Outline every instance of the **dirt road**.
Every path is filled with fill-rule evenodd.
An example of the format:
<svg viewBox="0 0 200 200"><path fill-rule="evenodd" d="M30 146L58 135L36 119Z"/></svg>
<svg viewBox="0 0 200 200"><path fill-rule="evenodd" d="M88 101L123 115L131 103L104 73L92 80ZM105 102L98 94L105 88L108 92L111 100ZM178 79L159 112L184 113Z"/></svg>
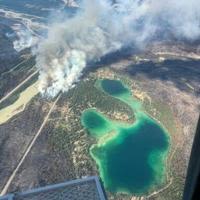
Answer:
<svg viewBox="0 0 200 200"><path fill-rule="evenodd" d="M27 156L35 143L42 130L46 124L55 106L61 95L60 93L57 98L55 100L49 111L44 120L42 124L37 132L29 145L26 150L24 154L20 160L16 167L10 176L7 182L3 188L3 189L0 195L1 195L1 196L6 194L15 176L19 169L22 165Z"/></svg>

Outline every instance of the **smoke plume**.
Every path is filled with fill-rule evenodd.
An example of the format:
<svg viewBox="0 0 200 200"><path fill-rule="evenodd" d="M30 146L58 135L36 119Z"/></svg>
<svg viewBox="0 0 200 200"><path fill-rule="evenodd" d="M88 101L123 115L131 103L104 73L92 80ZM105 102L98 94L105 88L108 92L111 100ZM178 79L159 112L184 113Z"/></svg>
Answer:
<svg viewBox="0 0 200 200"><path fill-rule="evenodd" d="M55 23L49 27L47 38L40 43L37 52L37 65L40 71L40 90L42 94L53 97L57 95L61 91L68 91L80 77L81 73L88 61L94 61L99 59L106 54L117 50L127 45L132 45L142 47L156 36L161 35L167 36L173 34L174 37L181 39L195 40L200 38L200 4L199 0L180 0L176 1L172 0L116 0L114 3L109 0L83 0L79 6L79 10L76 15L61 22Z"/></svg>
<svg viewBox="0 0 200 200"><path fill-rule="evenodd" d="M24 49L31 47L35 44L36 44L37 40L35 36L34 38L33 35L27 30L25 30L21 29L21 30L16 32L17 38L13 43L13 46L15 50L19 52Z"/></svg>

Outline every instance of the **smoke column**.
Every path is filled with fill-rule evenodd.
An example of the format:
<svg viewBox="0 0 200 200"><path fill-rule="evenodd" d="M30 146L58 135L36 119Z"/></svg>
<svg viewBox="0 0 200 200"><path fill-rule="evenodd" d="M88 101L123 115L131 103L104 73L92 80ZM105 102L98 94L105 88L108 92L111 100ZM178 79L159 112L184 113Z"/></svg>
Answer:
<svg viewBox="0 0 200 200"><path fill-rule="evenodd" d="M81 73L88 61L100 59L103 55L117 50L124 46L132 44L139 47L143 46L151 40L155 35L162 34L168 35L168 33L172 34L176 37L182 39L195 40L200 38L200 4L199 0L180 0L176 1L172 0L116 0L114 4L108 0L83 0L80 5L79 11L76 15L61 22L55 23L49 27L47 38L40 43L36 53L36 58L37 66L40 71L40 84L39 89L42 94L52 97L56 96L61 91L68 91L80 77Z"/></svg>
<svg viewBox="0 0 200 200"><path fill-rule="evenodd" d="M13 46L15 50L19 52L24 49L27 48L31 47L32 46L36 43L36 40L28 30L23 30L23 29L19 31L16 31L16 36L17 34L18 39L17 39L13 42Z"/></svg>

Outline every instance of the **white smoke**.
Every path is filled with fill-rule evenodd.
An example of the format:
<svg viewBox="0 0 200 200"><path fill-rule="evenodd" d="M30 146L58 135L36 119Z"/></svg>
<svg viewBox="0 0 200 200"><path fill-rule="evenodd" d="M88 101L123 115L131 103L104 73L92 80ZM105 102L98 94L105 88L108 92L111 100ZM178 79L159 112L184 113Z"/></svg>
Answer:
<svg viewBox="0 0 200 200"><path fill-rule="evenodd" d="M108 0L84 0L80 6L80 10L73 18L68 18L64 21L56 23L49 27L48 36L39 46L37 52L37 65L40 70L40 91L49 96L55 96L60 91L68 91L79 78L83 69L88 61L97 60L107 53L117 50L124 46L132 44L142 46L148 42L157 33L170 33L179 38L190 39L194 40L200 38L200 4L199 0L181 0L177 1L171 0L118 0L114 5Z"/></svg>
<svg viewBox="0 0 200 200"><path fill-rule="evenodd" d="M18 52L19 52L27 48L33 47L38 42L38 38L35 36L33 36L32 31L31 33L30 29L26 29L25 27L18 23L11 26L11 27L13 31L12 33L6 33L6 37L11 39L13 42L13 48Z"/></svg>
<svg viewBox="0 0 200 200"><path fill-rule="evenodd" d="M76 1L72 0L62 0L66 6L71 7L78 7L78 3L77 5Z"/></svg>
<svg viewBox="0 0 200 200"><path fill-rule="evenodd" d="M13 40L13 46L15 50L19 52L27 48L31 47L36 44L37 40L28 30L24 30L22 29L16 32L17 38L14 42Z"/></svg>

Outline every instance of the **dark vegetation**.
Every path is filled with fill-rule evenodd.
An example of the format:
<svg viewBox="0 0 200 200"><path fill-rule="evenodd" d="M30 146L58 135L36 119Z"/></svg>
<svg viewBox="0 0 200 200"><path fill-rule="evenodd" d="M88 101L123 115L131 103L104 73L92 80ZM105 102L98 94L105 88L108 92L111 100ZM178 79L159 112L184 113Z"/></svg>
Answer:
<svg viewBox="0 0 200 200"><path fill-rule="evenodd" d="M161 63L157 63L151 62L151 61L138 64L131 65L125 69L125 72L134 77L141 74L147 76L149 79L153 80L170 81L174 83L176 87L183 91L187 92L191 90L186 84L187 83L196 89L194 91L196 95L200 95L200 61L192 60L167 60Z"/></svg>
<svg viewBox="0 0 200 200"><path fill-rule="evenodd" d="M37 81L38 77L38 74L37 74L34 76L24 84L10 96L5 100L0 103L0 109L2 109L12 104L16 101L17 101L19 97L21 92L22 92L27 88Z"/></svg>
<svg viewBox="0 0 200 200"><path fill-rule="evenodd" d="M118 112L123 114L125 113L128 117L129 115L129 119L133 121L134 119L134 115L132 111L129 107L129 106L119 100L112 97L103 92L99 89L95 87L95 84L96 80L92 78L91 77L89 81L85 81L79 84L76 88L72 93L72 99L73 105L74 105L72 109L76 109L76 114L80 115L83 110L89 107L93 107L98 109L101 112L107 115L111 118L114 118L113 114L114 112Z"/></svg>
<svg viewBox="0 0 200 200"><path fill-rule="evenodd" d="M11 70L7 72L0 74L0 98L1 98L7 94L7 93L13 89L19 84L26 78L36 70L34 67L35 63L35 59L33 56L26 61L21 64L16 68L13 69L15 70ZM19 64L17 63L13 64L15 65Z"/></svg>
<svg viewBox="0 0 200 200"><path fill-rule="evenodd" d="M37 95L28 105L23 112L10 119L9 121L5 123L0 125L0 161L1 159L0 166L0 189L2 189L7 180L11 173L19 162L20 158L24 153L31 140L35 135L44 119L45 116L49 109L48 103L42 101Z"/></svg>
<svg viewBox="0 0 200 200"><path fill-rule="evenodd" d="M19 62L22 60L19 57L18 53L16 51L13 47L13 42L7 37L5 33L9 32L11 33L13 32L11 28L9 26L0 23L0 74L10 69L10 68L14 62Z"/></svg>

